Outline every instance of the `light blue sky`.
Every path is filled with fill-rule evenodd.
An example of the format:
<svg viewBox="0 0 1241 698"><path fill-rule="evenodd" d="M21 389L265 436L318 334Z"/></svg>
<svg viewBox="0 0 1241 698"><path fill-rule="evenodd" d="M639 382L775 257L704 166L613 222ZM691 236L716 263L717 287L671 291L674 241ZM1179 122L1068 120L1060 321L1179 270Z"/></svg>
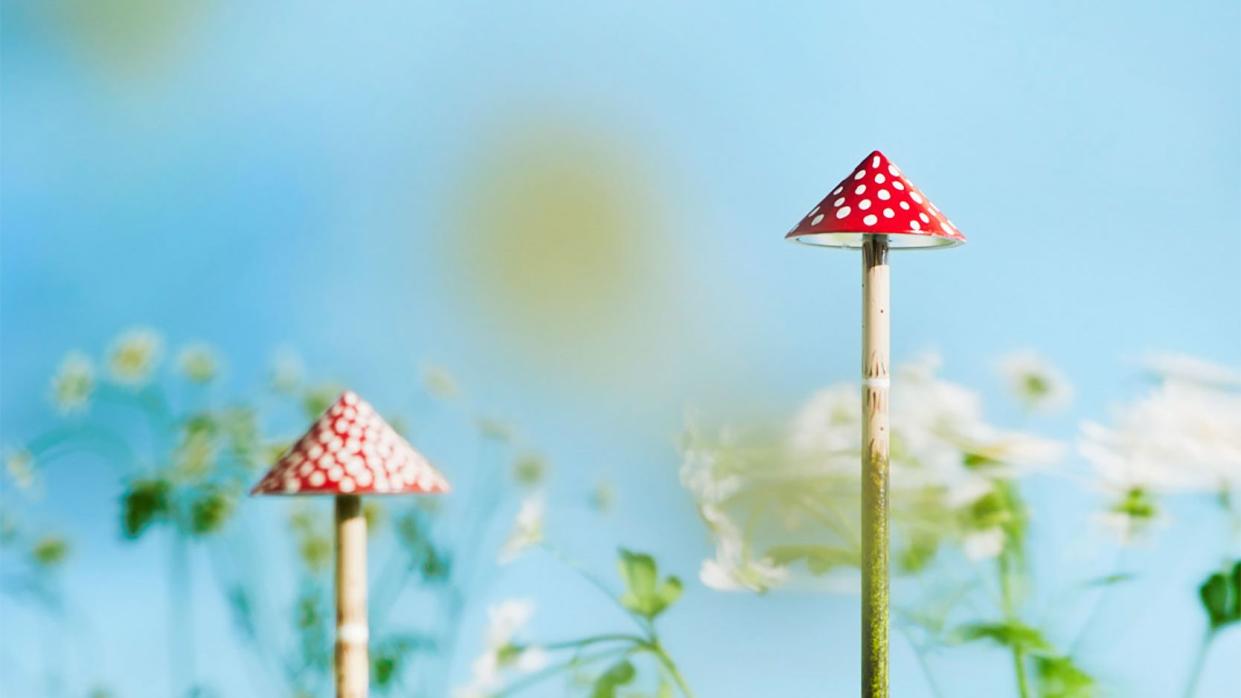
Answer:
<svg viewBox="0 0 1241 698"><path fill-rule="evenodd" d="M997 355L1035 346L1072 376L1079 396L1070 415L1029 425L1061 439L1141 389L1134 360L1154 349L1241 364L1241 12L1235 2L960 2L942 6L901 1L886 3L787 3L760 11L734 4L460 3L431 8L396 2L299 8L236 2L117 22L133 35L73 25L36 2L5 3L3 41L0 297L0 425L6 446L50 423L46 381L67 348L100 351L119 328L142 323L163 329L173 342L208 339L230 359L229 391L258 385L273 347L294 345L316 372L340 377L380 404L403 405L418 361L431 360L452 369L486 412L512 417L557 466L551 535L608 573L614 544L650 549L691 578L708 544L676 479L675 437L687 407L727 404L788 409L817 386L853 377L857 361L857 256L789 245L781 235L872 148L882 149L952 217L971 242L961 249L894 256L894 350L898 360L933 347L945 356L945 375L982 390L997 422L1018 424L992 372ZM645 265L625 270L632 295L600 323L651 333L592 364L595 347L557 339L536 355L521 355L461 290L469 271L444 256L454 211L477 164L532 123L599 141L637 174L633 183L660 213ZM854 695L854 599L791 596L762 599L721 596L693 585L668 634L701 697ZM1136 556L1154 580L1124 598L1152 608L1098 661L1133 670L1120 694L1155 697L1174 693L1200 629L1192 587L1219 554L1208 517L1188 507L1165 542ZM130 627L124 646L108 649L117 676L160 649L164 631L141 583L160 578L158 549L120 547L105 524L112 498L106 478L85 473L46 499L44 512L86 540L69 587L94 603L98 628ZM1047 582L1067 583L1068 549L1092 502L1050 481L1035 486L1038 559L1057 570ZM564 600L542 629L569 631L576 611L595 610L589 592L546 588L559 577L550 563L514 570L493 592ZM964 651L939 663L941 680L979 682L950 695L994 695L1008 668L998 654ZM588 519L575 498L603 469L618 485L620 507L609 524ZM1225 695L1227 652L1241 664L1241 641L1219 644L1202 695ZM926 695L910 655L895 649L895 695ZM592 369L619 376L584 388L568 372ZM229 658L227 627L207 621L205 632ZM442 438L432 453L450 464L462 450ZM124 684L125 696L163 695L145 682Z"/></svg>

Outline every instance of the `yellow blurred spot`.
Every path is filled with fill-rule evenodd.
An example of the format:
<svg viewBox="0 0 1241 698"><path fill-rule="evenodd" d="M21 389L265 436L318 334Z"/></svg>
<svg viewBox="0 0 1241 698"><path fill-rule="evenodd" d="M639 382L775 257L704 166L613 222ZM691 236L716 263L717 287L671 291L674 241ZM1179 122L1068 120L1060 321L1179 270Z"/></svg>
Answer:
<svg viewBox="0 0 1241 698"><path fill-rule="evenodd" d="M635 160L639 148L557 123L544 123L507 135L499 144L486 150L463 183L452 216L448 274L459 294L471 305L486 331L525 356L554 361L559 369L592 375L609 368L652 329L649 315L658 298L662 272L667 266L660 212L650 172Z"/></svg>

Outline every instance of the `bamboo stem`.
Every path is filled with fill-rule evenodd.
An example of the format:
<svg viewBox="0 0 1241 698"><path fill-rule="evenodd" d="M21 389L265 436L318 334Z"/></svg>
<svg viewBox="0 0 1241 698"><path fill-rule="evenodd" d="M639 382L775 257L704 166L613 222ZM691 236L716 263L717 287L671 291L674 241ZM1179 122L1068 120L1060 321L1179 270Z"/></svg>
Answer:
<svg viewBox="0 0 1241 698"><path fill-rule="evenodd" d="M862 697L867 698L884 698L888 697L889 563L889 510L888 495L889 473L889 443L890 285L887 235L867 236L863 245L862 372L863 379L862 484Z"/></svg>
<svg viewBox="0 0 1241 698"><path fill-rule="evenodd" d="M337 615L335 661L336 698L366 698L368 691L369 675L367 609L366 524L359 497L352 495L338 495L335 500L336 544L336 597Z"/></svg>

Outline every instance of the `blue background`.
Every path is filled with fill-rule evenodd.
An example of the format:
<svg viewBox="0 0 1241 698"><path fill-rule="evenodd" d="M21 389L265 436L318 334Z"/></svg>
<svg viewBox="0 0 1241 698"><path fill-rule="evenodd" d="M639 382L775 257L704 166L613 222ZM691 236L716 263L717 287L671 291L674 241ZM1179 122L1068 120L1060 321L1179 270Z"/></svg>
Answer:
<svg viewBox="0 0 1241 698"><path fill-rule="evenodd" d="M1106 419L1108 406L1141 392L1136 360L1151 350L1184 351L1227 364L1241 364L1241 11L1236 2L788 3L759 10L733 3L373 3L369 4L169 3L157 12L133 2L81 3L5 2L3 29L0 313L3 442L10 446L52 422L46 383L67 348L100 352L118 329L139 323L165 330L171 343L207 339L229 360L224 394L260 385L273 347L296 346L315 374L337 377L383 406L408 403L420 360L446 365L484 411L511 418L556 466L549 520L550 538L608 575L615 544L647 549L688 579L711 548L677 477L676 435L687 407L790 408L816 387L853 377L858 360L858 258L782 243L784 232L871 149L881 148L950 215L971 242L959 250L894 256L894 352L898 362L931 347L944 354L946 376L983 390L994 419L1071 441L1082 418ZM538 149L579 142L601 162L602 178L653 222L634 238L604 241L625 251L598 297L603 304L562 326L536 307L529 332L507 318L504 283L470 262L506 231L460 225L484 200L489 176L521 175L527 132ZM762 598L716 594L695 583L668 622L667 643L701 697L855 695L857 598L791 594ZM51 481L40 511L78 540L67 582L104 642L102 671L126 696L165 695L161 570L159 543L122 545L113 529L115 481L83 462ZM1204 507L1186 503L1159 541L1129 558L1145 578L1112 598L1102 612L1125 630L1093 638L1085 656L1121 696L1169 696L1179 691L1202 626L1193 586L1227 548L1223 525ZM1081 532L1097 499L1050 477L1033 483L1039 588L1058 589L1108 568L1106 540ZM550 636L617 622L591 592L549 561L530 560L496 578L487 596L528 595L542 601L535 634ZM1069 415L1023 424L992 371L997 355L1032 345L1061 365L1079 395ZM954 697L1008 694L1008 662L999 650L965 649L936 656L936 673ZM216 594L201 584L200 654L213 656L225 695L249 694ZM1227 696L1241 658L1236 631L1217 642L1200 695ZM45 643L32 617L4 605L5 652L21 660ZM601 524L581 501L602 472L618 486L618 510ZM894 695L928 695L908 648L894 646ZM1050 597L1032 601L1036 614L1071 637L1075 620ZM450 476L463 448L433 435L428 449ZM481 607L465 621L481 629Z"/></svg>

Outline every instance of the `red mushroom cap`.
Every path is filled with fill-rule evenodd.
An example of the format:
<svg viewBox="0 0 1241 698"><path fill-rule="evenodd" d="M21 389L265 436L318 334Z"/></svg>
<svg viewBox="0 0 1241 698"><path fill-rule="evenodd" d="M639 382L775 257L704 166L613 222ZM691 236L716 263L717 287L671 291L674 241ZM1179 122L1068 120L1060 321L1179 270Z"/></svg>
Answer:
<svg viewBox="0 0 1241 698"><path fill-rule="evenodd" d="M866 235L888 235L890 248L915 248L948 247L962 244L967 240L946 216L879 151L874 151L826 197L804 217L785 237L808 244L839 247L860 247Z"/></svg>
<svg viewBox="0 0 1241 698"><path fill-rule="evenodd" d="M447 492L450 488L446 479L366 402L350 391L346 391L279 460L253 489L250 494L394 494Z"/></svg>

